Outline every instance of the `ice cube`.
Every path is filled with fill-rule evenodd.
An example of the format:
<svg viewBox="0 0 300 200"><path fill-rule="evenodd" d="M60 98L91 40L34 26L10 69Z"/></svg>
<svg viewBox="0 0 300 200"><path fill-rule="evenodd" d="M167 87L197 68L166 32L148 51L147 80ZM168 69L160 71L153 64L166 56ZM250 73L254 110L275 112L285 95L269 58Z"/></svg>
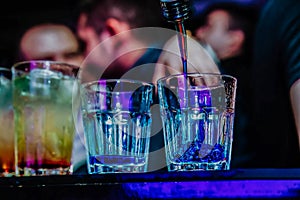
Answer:
<svg viewBox="0 0 300 200"><path fill-rule="evenodd" d="M44 96L48 96L52 93L51 92L52 89L57 90L57 89L59 86L59 82L62 77L62 73L61 72L57 72L46 69L34 69L30 72L29 76L30 80L30 88L33 94L38 95Z"/></svg>
<svg viewBox="0 0 300 200"><path fill-rule="evenodd" d="M201 142L200 142L197 140L194 141L190 144L188 149L181 155L180 155L176 161L177 162L188 162L195 161L199 160L199 152L201 148Z"/></svg>
<svg viewBox="0 0 300 200"><path fill-rule="evenodd" d="M77 81L73 78L68 77L64 77L59 83L59 87L57 91L58 91L57 94L58 95L56 99L58 103L67 103L71 104L72 102L73 94L75 95L79 95L75 92L78 92L78 88Z"/></svg>
<svg viewBox="0 0 300 200"><path fill-rule="evenodd" d="M10 106L12 99L12 89L11 80L6 78L7 77L1 76L0 77L0 106L3 107L8 107L9 104Z"/></svg>
<svg viewBox="0 0 300 200"><path fill-rule="evenodd" d="M11 87L11 80L5 77L6 76L1 76L0 74L0 85L1 89L2 87L6 88Z"/></svg>
<svg viewBox="0 0 300 200"><path fill-rule="evenodd" d="M211 148L209 154L202 158L202 160L205 160L209 162L217 162L223 160L225 156L224 153L224 146L223 146L219 144L215 144L215 145L212 150Z"/></svg>
<svg viewBox="0 0 300 200"><path fill-rule="evenodd" d="M57 72L46 69L35 69L30 72L30 79L34 87L40 87L51 86L51 87L55 86L57 87L58 80L62 78L62 76L63 76L61 72Z"/></svg>

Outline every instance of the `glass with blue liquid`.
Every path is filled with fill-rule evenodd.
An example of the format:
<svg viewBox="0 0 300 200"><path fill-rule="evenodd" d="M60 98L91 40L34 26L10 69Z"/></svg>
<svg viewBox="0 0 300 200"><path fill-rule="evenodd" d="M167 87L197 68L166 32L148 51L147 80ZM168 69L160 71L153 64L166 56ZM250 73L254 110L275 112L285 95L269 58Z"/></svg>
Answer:
<svg viewBox="0 0 300 200"><path fill-rule="evenodd" d="M197 73L188 73L186 74L180 74L172 75L159 79L157 83L161 115L163 126L164 138L166 154L166 160L168 167L168 171L211 170L230 170L230 165L232 144L236 89L237 81L234 77L228 75Z"/></svg>
<svg viewBox="0 0 300 200"><path fill-rule="evenodd" d="M86 142L88 174L113 173L133 173L146 172L148 167L148 162L150 135L150 129L152 121L150 108L153 103L153 85L145 82L126 79L109 79L90 82L82 84L81 91L81 96L82 116L84 132Z"/></svg>

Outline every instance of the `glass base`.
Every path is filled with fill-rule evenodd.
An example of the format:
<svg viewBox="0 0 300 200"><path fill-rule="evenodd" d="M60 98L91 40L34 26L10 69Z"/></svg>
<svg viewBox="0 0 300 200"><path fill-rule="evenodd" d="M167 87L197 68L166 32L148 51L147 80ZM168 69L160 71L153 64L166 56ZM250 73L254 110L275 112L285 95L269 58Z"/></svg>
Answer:
<svg viewBox="0 0 300 200"><path fill-rule="evenodd" d="M146 157L145 156L139 157L135 156L113 155L97 155L95 156L90 156L89 158L88 173L90 174L111 173L137 173L146 172L147 170L148 162Z"/></svg>
<svg viewBox="0 0 300 200"><path fill-rule="evenodd" d="M0 177L11 177L15 176L15 172L0 172Z"/></svg>
<svg viewBox="0 0 300 200"><path fill-rule="evenodd" d="M59 168L50 168L52 169L41 168L35 169L37 168L28 168L20 169L16 172L16 176L39 176L56 175L71 175L72 173L72 167L63 168L61 167Z"/></svg>
<svg viewBox="0 0 300 200"><path fill-rule="evenodd" d="M89 174L93 174L110 173L142 173L147 171L147 166L146 164L140 165L107 165L99 164L97 165L90 165L88 171L89 169Z"/></svg>
<svg viewBox="0 0 300 200"><path fill-rule="evenodd" d="M218 170L229 170L230 168L229 163L225 161L221 161L223 162L209 163L174 163L170 163L168 166L168 171L201 171Z"/></svg>

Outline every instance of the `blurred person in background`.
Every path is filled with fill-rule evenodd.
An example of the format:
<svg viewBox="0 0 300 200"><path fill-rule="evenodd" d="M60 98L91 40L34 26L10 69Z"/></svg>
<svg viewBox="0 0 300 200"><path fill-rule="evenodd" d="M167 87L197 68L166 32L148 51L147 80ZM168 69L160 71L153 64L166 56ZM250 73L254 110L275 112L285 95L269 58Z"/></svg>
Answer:
<svg viewBox="0 0 300 200"><path fill-rule="evenodd" d="M265 5L262 11L255 35L254 52L254 60L253 60L251 85L253 88L253 104L249 104L252 113L251 128L251 142L253 150L256 154L253 160L252 167L277 168L296 168L300 167L300 154L299 149L300 127L300 11L300 0L269 0Z"/></svg>
<svg viewBox="0 0 300 200"><path fill-rule="evenodd" d="M126 1L120 0L97 0L85 1L83 0L79 6L80 12L78 20L77 31L78 36L86 43L85 54L87 62L93 63L95 67L93 68L84 68L82 75L85 72L91 72L91 74L96 76L95 79L102 78L121 78L125 73L138 66L143 64L154 63L156 62L161 52L161 48L158 34L157 42L148 43L142 31L136 34L130 30L146 27L158 27L162 26L163 22L160 15L160 7L159 2L131 0Z"/></svg>
<svg viewBox="0 0 300 200"><path fill-rule="evenodd" d="M45 23L43 22L49 23L50 22L58 24L64 24L71 28L74 32L74 23L77 17L77 13L75 9L75 4L80 0L63 0L41 1L32 1L34 0L20 1L13 0L5 2L7 3L1 6L1 11L0 20L2 25L0 35L0 62L1 66L7 66L9 69L18 59L19 43L21 35L23 34L25 30L36 24Z"/></svg>
<svg viewBox="0 0 300 200"><path fill-rule="evenodd" d="M194 13L193 17L190 24L192 35L205 47L215 60L219 67L221 73L230 75L236 77L238 82L236 102L234 129L233 138L234 136L231 167L235 168L238 167L248 167L250 161L252 163L252 153L250 150L248 139L252 133L249 130L249 115L251 111L249 106L250 98L249 92L251 85L249 73L250 73L253 47L252 46L255 29L259 14L259 7L250 4L242 4L238 2L231 2L219 1L215 3L212 2L203 9L201 13ZM203 2L194 0L193 3L198 4Z"/></svg>
<svg viewBox="0 0 300 200"><path fill-rule="evenodd" d="M177 54L175 59L163 53L168 51L179 53L177 38L171 38L175 32L173 31L164 31L165 28L173 27L173 24L167 23L163 18L159 1L153 1L149 0L145 1L131 0L126 1L118 0L94 0L88 1L82 3L77 26L77 34L86 44L85 56L88 57L88 61L95 61L97 67L102 69L100 74L102 78L118 78L135 67L147 63L159 63L167 65L173 68L181 68L181 57ZM195 65L207 62L207 65L214 65L209 58L206 62L207 54L197 60ZM147 27L152 27L161 28L149 33L145 31L138 32L131 31ZM209 69L206 66L202 68L198 66L199 70L216 71L216 68ZM149 77L149 82L153 74L149 73L143 78ZM202 49L199 49L198 55L202 53ZM193 59L193 55L189 58Z"/></svg>
<svg viewBox="0 0 300 200"><path fill-rule="evenodd" d="M74 32L67 26L63 24L49 23L40 23L42 24L37 24L27 29L23 34L20 40L19 47L19 61L28 60L48 60L64 62L80 66L83 60L83 56L81 44L78 38Z"/></svg>

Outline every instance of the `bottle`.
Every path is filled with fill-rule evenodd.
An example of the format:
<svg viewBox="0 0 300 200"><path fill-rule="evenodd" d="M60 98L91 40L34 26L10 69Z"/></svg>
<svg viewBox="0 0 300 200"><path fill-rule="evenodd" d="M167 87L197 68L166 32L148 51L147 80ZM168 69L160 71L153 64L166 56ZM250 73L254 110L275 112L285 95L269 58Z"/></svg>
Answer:
<svg viewBox="0 0 300 200"><path fill-rule="evenodd" d="M162 13L165 19L169 22L174 22L183 21L189 18L191 8L190 7L189 0L160 0L161 7L162 9Z"/></svg>
<svg viewBox="0 0 300 200"><path fill-rule="evenodd" d="M160 0L161 7L164 18L169 22L173 22L175 26L175 28L177 32L179 48L180 50L183 68L183 73L187 74L187 38L186 31L184 25L184 21L189 18L191 8L190 7L189 0Z"/></svg>

